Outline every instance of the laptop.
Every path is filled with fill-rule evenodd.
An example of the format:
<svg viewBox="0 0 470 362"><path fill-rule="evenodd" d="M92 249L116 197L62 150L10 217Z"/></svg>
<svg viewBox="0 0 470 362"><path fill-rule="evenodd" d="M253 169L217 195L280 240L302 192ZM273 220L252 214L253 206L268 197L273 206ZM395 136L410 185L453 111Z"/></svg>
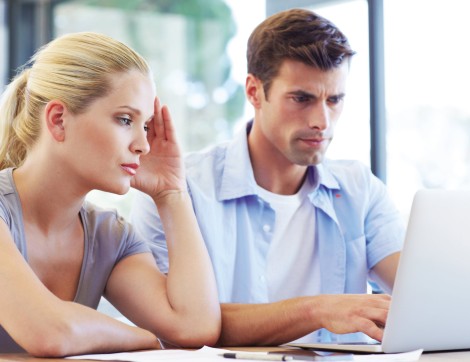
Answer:
<svg viewBox="0 0 470 362"><path fill-rule="evenodd" d="M290 343L286 345L304 348L325 350L356 351L379 353L396 353L422 349L426 351L436 351L470 349L470 191L430 190L420 190L415 195L411 209L404 243L392 295L392 300L384 331L382 343Z"/></svg>

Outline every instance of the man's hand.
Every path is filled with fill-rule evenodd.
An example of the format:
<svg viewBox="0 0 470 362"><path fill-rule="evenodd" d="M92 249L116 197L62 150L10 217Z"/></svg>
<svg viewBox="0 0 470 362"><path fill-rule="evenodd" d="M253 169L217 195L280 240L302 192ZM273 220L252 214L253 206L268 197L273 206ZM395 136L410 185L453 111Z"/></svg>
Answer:
<svg viewBox="0 0 470 362"><path fill-rule="evenodd" d="M325 328L334 333L341 334L347 333L362 332L374 339L381 341L383 337L383 328L385 325L390 305L391 298L387 295L373 295L367 294L361 295L344 294L340 295L322 295L317 297L317 300L312 307L311 314L314 319L319 318L318 320L323 328Z"/></svg>
<svg viewBox="0 0 470 362"><path fill-rule="evenodd" d="M283 300L278 302L259 304L222 304L222 332L219 342L220 346L255 345L277 345L293 341L317 330L324 328L336 334L362 332L374 339L381 341L383 336L382 328L385 324L387 317L391 299L389 295L351 294L335 294L329 295L307 296Z"/></svg>

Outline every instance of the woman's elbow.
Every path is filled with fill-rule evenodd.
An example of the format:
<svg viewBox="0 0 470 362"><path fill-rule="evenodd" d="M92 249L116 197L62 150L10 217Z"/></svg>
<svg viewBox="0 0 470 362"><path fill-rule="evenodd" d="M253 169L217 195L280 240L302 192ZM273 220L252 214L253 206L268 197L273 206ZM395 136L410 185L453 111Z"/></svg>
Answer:
<svg viewBox="0 0 470 362"><path fill-rule="evenodd" d="M218 341L220 337L221 331L221 321L216 321L218 322L209 323L199 330L195 342L200 346L215 346Z"/></svg>
<svg viewBox="0 0 470 362"><path fill-rule="evenodd" d="M214 346L219 339L221 331L221 320L207 321L196 323L185 323L182 327L170 332L168 338L163 338L164 342L164 345L168 344L182 348L196 348L204 346Z"/></svg>
<svg viewBox="0 0 470 362"><path fill-rule="evenodd" d="M46 331L42 331L38 333L32 334L29 337L22 345L26 352L35 357L48 358L55 358L62 357L73 354L74 348L73 328L68 328L70 326L65 325L55 328L50 328Z"/></svg>

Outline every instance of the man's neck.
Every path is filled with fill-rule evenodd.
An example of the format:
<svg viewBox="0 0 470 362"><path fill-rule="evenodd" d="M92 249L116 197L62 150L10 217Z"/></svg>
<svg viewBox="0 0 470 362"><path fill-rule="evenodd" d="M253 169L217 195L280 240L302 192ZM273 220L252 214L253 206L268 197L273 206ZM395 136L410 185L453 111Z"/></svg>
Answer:
<svg viewBox="0 0 470 362"><path fill-rule="evenodd" d="M262 142L252 139L249 134L248 139L248 147L252 166L255 179L257 184L264 189L277 194L288 195L295 194L301 187L305 179L307 170L307 166L302 166L295 164L290 161L283 155L278 152L263 146Z"/></svg>
<svg viewBox="0 0 470 362"><path fill-rule="evenodd" d="M304 182L306 175L306 168L298 166L294 169L290 170L282 169L284 170L274 169L272 166L264 165L268 167L259 167L254 170L255 180L260 187L273 193L284 195L292 195L298 192Z"/></svg>

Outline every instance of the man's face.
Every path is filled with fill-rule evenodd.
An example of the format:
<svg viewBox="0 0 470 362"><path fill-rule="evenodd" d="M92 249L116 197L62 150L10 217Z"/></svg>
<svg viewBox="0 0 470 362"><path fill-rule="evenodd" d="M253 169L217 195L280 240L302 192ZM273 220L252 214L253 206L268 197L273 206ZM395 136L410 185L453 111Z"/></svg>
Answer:
<svg viewBox="0 0 470 362"><path fill-rule="evenodd" d="M273 80L267 96L264 92L261 81L252 75L248 76L246 85L248 98L255 108L255 120L250 137L250 148L258 148L269 155L270 161L288 165L293 164L305 166L319 164L323 159L326 151L333 137L335 127L343 108L343 101L349 67L347 60L341 66L328 71L323 71L297 61L287 60L282 63L278 74Z"/></svg>

